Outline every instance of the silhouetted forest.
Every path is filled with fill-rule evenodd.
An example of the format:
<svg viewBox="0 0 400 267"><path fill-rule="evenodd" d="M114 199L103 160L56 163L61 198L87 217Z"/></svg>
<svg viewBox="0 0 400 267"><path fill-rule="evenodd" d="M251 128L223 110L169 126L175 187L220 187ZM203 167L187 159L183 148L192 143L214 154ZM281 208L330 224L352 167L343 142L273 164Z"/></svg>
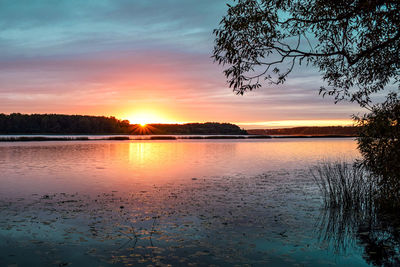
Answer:
<svg viewBox="0 0 400 267"><path fill-rule="evenodd" d="M149 134L173 134L182 135L193 134L216 135L246 135L247 132L236 125L228 123L220 123L209 122L205 123L189 123L180 125L176 124L148 124L145 130Z"/></svg>
<svg viewBox="0 0 400 267"><path fill-rule="evenodd" d="M149 124L144 127L135 124L131 124L126 120L119 120L114 117L94 116L70 115L48 114L33 114L31 115L25 114L14 113L9 115L4 114L0 114L0 134L217 134L221 135L242 134L247 134L247 132L236 125L227 123L200 123L176 124Z"/></svg>
<svg viewBox="0 0 400 267"><path fill-rule="evenodd" d="M292 128L270 129L261 129L247 130L248 134L269 135L305 135L322 136L326 135L345 136L358 136L358 131L357 127L351 126L344 126L346 127L338 126L328 126L326 127L296 127Z"/></svg>
<svg viewBox="0 0 400 267"><path fill-rule="evenodd" d="M34 114L30 115L24 114L15 113L8 115L0 114L0 133L3 134L128 134L131 127L128 120L122 121L112 117L91 116L71 115L45 114Z"/></svg>

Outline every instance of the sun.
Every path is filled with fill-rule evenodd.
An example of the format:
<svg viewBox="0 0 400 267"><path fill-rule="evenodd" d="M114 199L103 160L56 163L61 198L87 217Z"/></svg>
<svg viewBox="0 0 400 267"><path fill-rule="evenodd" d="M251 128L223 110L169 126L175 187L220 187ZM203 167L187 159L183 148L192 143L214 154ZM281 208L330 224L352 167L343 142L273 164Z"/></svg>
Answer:
<svg viewBox="0 0 400 267"><path fill-rule="evenodd" d="M147 114L138 114L134 116L130 119L130 121L131 123L140 125L142 127L146 126L147 124L152 123L153 120L152 117Z"/></svg>
<svg viewBox="0 0 400 267"><path fill-rule="evenodd" d="M130 122L132 124L136 124L142 127L146 127L149 124L162 123L166 120L156 112L151 110L147 110L149 111L142 111L136 112L132 114L127 118Z"/></svg>

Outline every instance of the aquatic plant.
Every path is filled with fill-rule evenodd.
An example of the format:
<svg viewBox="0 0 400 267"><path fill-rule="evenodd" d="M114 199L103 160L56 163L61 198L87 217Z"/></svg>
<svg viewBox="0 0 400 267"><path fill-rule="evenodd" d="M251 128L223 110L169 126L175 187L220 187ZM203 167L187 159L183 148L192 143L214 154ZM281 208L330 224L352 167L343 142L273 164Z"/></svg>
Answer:
<svg viewBox="0 0 400 267"><path fill-rule="evenodd" d="M318 186L322 194L325 207L337 208L338 207L346 209L361 209L367 205L371 205L375 192L376 194L377 186L375 180L371 178L369 174L365 169L358 165L345 162L335 161L337 162L324 162L312 168L311 169L311 173L314 180Z"/></svg>
<svg viewBox="0 0 400 267"><path fill-rule="evenodd" d="M319 237L322 241L332 244L336 252L345 254L347 249L353 246L355 242L363 246L364 250L364 259L370 264L377 266L398 266L400 263L400 221L398 217L398 210L388 209L388 207L392 207L395 203L388 195L384 195L380 181L380 177L375 175L360 164L352 164L345 162L324 162L312 168L311 173L321 192L324 204L318 227L320 232Z"/></svg>

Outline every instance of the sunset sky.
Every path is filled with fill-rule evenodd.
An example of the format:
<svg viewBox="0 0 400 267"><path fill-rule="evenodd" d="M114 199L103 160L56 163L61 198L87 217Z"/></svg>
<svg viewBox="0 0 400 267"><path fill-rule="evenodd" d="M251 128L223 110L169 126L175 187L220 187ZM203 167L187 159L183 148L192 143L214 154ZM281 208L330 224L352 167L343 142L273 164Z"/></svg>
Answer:
<svg viewBox="0 0 400 267"><path fill-rule="evenodd" d="M227 85L221 67L213 63L211 57L214 37L212 33L227 9L226 2L221 0L90 0L86 1L76 0L37 0L0 0L0 113L55 113L115 116L121 119L128 119L132 122L153 122L170 123L215 121L236 123L245 128L258 128L306 125L338 125L350 122L350 115L363 111L355 104L341 103L335 105L331 98L323 99L317 94L322 83L320 74L311 68L296 69L284 86L263 88L241 96L236 95Z"/></svg>

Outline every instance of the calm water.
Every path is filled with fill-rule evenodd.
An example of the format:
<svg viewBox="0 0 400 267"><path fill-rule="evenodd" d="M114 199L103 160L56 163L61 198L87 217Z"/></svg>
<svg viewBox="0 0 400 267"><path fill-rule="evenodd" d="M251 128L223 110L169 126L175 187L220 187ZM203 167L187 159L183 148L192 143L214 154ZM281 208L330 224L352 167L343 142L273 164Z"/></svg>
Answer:
<svg viewBox="0 0 400 267"><path fill-rule="evenodd" d="M151 141L92 141L0 143L0 266L109 266L172 265L176 266L199 265L213 265L293 266L368 265L363 258L364 248L355 240L349 239L345 249L339 249L334 240L325 238L320 195L310 176L309 167L323 161L342 159L353 160L359 156L354 139L338 139L196 140Z"/></svg>

